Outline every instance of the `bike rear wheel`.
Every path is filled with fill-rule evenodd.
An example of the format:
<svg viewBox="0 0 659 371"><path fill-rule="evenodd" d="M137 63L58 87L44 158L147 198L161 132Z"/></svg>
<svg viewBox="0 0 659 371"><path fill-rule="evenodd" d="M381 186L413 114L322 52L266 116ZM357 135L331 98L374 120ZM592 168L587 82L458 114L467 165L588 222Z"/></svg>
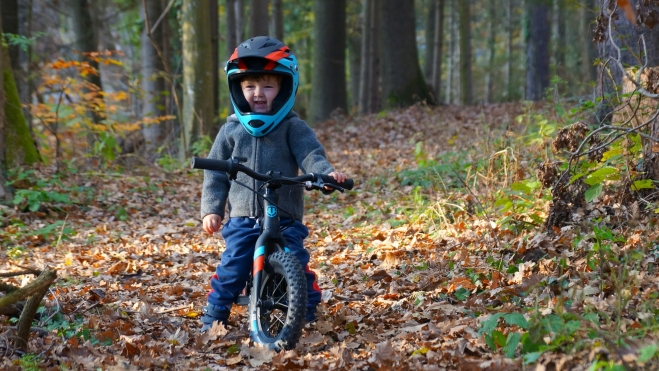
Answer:
<svg viewBox="0 0 659 371"><path fill-rule="evenodd" d="M252 325L251 337L254 342L266 345L277 351L293 349L300 338L305 321L306 309L308 293L306 279L303 268L295 256L287 252L278 251L269 256L260 289L252 290L252 295L256 295L256 308L251 308L250 312L255 313L256 321Z"/></svg>

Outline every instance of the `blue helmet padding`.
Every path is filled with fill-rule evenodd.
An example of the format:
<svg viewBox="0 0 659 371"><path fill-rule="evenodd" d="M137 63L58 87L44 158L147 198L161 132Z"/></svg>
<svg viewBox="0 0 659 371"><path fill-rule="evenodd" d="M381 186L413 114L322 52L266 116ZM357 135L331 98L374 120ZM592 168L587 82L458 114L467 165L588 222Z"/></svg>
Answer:
<svg viewBox="0 0 659 371"><path fill-rule="evenodd" d="M246 131L252 136L259 137L266 135L274 129L286 116L292 110L299 83L299 72L296 57L289 53L289 55L276 61L276 67L267 70L263 68L270 60L253 55L243 58L243 62L248 69L239 69L239 59L229 60L225 67L232 105L236 116ZM279 92L272 104L272 113L258 113L250 112L249 105L245 99L240 85L241 77L256 74L279 74L284 76Z"/></svg>

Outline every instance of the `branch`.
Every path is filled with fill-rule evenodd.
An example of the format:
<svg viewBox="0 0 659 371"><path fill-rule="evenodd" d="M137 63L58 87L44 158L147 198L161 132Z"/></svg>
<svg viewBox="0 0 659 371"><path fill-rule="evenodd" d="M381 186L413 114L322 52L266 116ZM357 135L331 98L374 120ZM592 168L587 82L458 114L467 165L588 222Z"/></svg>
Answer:
<svg viewBox="0 0 659 371"><path fill-rule="evenodd" d="M47 289L56 277L56 271L52 270L46 270L36 279L26 286L10 292L6 295L0 298L0 308L13 304L34 294L45 288Z"/></svg>

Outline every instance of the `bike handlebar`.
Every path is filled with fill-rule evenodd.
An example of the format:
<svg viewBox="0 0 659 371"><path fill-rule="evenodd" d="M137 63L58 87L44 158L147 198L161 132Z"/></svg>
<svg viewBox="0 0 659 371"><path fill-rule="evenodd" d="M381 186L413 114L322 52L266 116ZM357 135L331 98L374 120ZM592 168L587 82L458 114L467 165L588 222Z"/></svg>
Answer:
<svg viewBox="0 0 659 371"><path fill-rule="evenodd" d="M324 174L315 174L311 173L295 177L285 177L271 173L265 174L259 173L246 166L239 163L243 161L247 159L237 158L234 157L230 160L221 160L193 157L191 157L191 169L198 169L218 171L228 173L231 179L235 179L236 173L242 172L254 179L266 182L275 180L284 185L288 185L306 183L307 188L323 190L325 186L341 191L345 189L351 190L354 185L353 179L346 179L344 183L339 183L331 176Z"/></svg>

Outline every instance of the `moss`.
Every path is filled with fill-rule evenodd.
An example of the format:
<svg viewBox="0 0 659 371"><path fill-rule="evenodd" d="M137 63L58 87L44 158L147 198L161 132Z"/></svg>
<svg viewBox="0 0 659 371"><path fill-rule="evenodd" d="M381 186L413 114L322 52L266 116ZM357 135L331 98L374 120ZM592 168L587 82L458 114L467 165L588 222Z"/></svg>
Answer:
<svg viewBox="0 0 659 371"><path fill-rule="evenodd" d="M3 72L4 87L6 99L4 107L5 111L6 124L5 129L5 160L8 167L10 167L14 164L24 164L29 165L41 161L33 141L25 118L23 114L17 88L14 80L9 61L5 60ZM6 46L5 47L4 54L6 59L8 57Z"/></svg>

